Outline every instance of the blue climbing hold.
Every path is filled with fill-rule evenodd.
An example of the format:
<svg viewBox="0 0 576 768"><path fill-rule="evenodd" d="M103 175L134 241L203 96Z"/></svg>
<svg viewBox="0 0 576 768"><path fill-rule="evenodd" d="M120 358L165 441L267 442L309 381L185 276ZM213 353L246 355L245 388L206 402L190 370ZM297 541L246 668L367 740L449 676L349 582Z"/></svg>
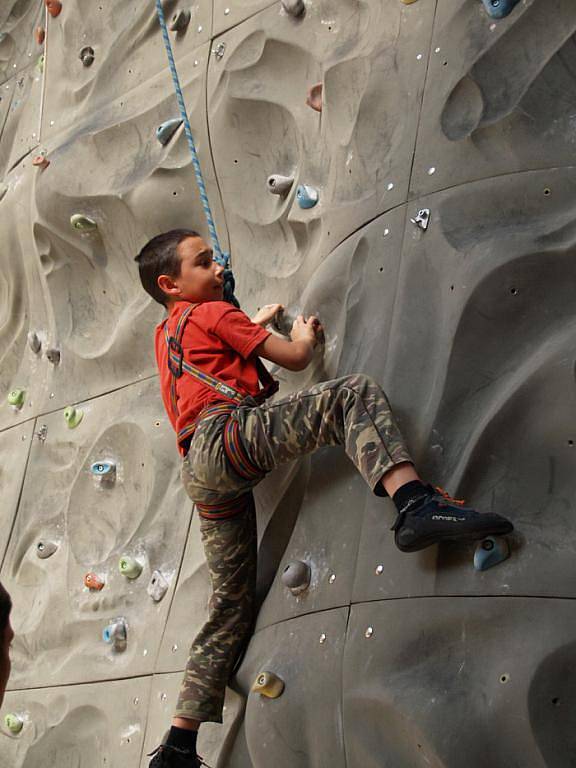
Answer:
<svg viewBox="0 0 576 768"><path fill-rule="evenodd" d="M299 206L303 209L308 209L314 207L317 203L319 199L318 191L313 187L306 185L299 185L297 191L297 199Z"/></svg>
<svg viewBox="0 0 576 768"><path fill-rule="evenodd" d="M164 122L156 129L156 136L158 140L162 145L167 145L174 134L182 124L183 120L180 118L174 118Z"/></svg>
<svg viewBox="0 0 576 768"><path fill-rule="evenodd" d="M126 646L127 636L127 629L126 624L123 618L119 618L111 621L104 629L102 635L103 642L114 646L115 650L124 650Z"/></svg>
<svg viewBox="0 0 576 768"><path fill-rule="evenodd" d="M507 559L510 555L510 551L509 544L506 538L500 537L487 537L477 544L474 556L474 566L476 570L483 571L497 565Z"/></svg>
<svg viewBox="0 0 576 768"><path fill-rule="evenodd" d="M520 0L482 0L485 9L489 16L496 19L500 19L504 18L510 14L519 1Z"/></svg>
<svg viewBox="0 0 576 768"><path fill-rule="evenodd" d="M92 463L90 467L90 472L97 477L110 479L111 477L115 475L116 465L111 461L106 460Z"/></svg>

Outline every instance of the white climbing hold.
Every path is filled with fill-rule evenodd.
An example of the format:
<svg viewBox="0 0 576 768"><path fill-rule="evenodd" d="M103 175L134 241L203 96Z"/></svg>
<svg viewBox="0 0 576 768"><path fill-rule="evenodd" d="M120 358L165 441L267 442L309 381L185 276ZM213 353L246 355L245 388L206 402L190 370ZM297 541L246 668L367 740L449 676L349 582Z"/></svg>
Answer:
<svg viewBox="0 0 576 768"><path fill-rule="evenodd" d="M147 594L151 597L154 602L160 602L166 593L169 587L169 584L163 575L159 570L155 570L152 574L150 581L147 588Z"/></svg>
<svg viewBox="0 0 576 768"><path fill-rule="evenodd" d="M267 187L269 192L276 195L282 195L289 192L294 182L294 176L285 176L278 174L273 174L267 178Z"/></svg>

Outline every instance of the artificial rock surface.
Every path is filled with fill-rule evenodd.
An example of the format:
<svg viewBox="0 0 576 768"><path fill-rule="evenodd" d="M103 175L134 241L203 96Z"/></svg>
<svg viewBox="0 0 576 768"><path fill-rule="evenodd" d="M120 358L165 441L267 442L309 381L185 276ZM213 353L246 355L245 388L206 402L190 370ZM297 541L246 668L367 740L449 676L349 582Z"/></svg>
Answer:
<svg viewBox="0 0 576 768"><path fill-rule="evenodd" d="M271 473L257 489L260 613L254 635L228 691L223 725L202 728L199 753L217 768L345 768L460 768L464 763L495 768L568 768L574 765L576 590L575 547L576 388L575 231L576 5L570 0L521 0L502 21L489 17L481 0L305 0L306 13L295 19L278 0L168 1L164 14L191 9L188 30L170 35L221 245L231 252L241 303L248 312L277 300L294 312L318 313L326 329L326 345L306 373L277 372L284 394L323 379L363 370L384 385L422 474L479 506L509 515L516 525L510 559L482 574L472 568L472 547L441 547L410 555L399 553L391 539L392 504L371 495L342 451L328 449ZM206 615L210 587L195 515L179 481L179 458L158 390L151 333L163 313L141 290L133 257L148 238L171 227L192 226L208 234L182 127L164 147L154 136L158 125L179 115L153 2L64 2L60 16L49 18L41 0L5 0L0 14L0 575L14 599L13 670L0 721L0 768L57 766L142 768L168 727L189 643ZM310 565L310 587L296 596L282 582L283 569L297 560ZM250 690L262 671L273 672L286 683L282 696L272 700ZM101 640L104 627L118 617L126 621L127 645L116 649ZM267 192L271 174L294 175L293 187L281 197ZM300 183L319 191L317 206L302 210L295 194ZM143 570L133 581L118 573L118 559L136 557ZM91 463L109 460L117 467L112 483L91 474ZM157 603L146 590L158 570L167 590ZM98 228L80 232L69 225L73 213L92 218ZM306 106L306 93L322 82L322 112ZM2 718L8 712L22 716L22 733L9 735ZM84 412L81 423L71 430L63 417L68 404ZM91 571L106 583L102 591L89 591L82 580ZM412 222L422 208L431 211L426 232ZM25 390L21 409L6 402L13 389ZM94 62L84 67L79 52L90 45ZM43 151L51 163L44 169L31 162ZM37 26L47 28L43 45L34 39ZM27 340L32 331L42 344L35 352Z"/></svg>

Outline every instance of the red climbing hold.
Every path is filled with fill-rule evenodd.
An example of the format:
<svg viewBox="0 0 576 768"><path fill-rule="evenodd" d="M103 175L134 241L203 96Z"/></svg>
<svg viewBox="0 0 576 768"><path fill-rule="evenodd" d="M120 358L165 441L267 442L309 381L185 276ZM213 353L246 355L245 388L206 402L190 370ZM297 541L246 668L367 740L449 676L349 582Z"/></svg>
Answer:
<svg viewBox="0 0 576 768"><path fill-rule="evenodd" d="M44 27L37 27L35 31L35 38L38 45L42 45L45 39L45 31Z"/></svg>
<svg viewBox="0 0 576 768"><path fill-rule="evenodd" d="M105 583L96 573L90 572L85 575L84 580L84 585L91 591L101 591L105 585Z"/></svg>
<svg viewBox="0 0 576 768"><path fill-rule="evenodd" d="M50 164L50 162L44 154L39 154L33 158L32 163L35 166L43 168L47 168Z"/></svg>
<svg viewBox="0 0 576 768"><path fill-rule="evenodd" d="M48 10L48 13L54 18L58 16L61 12L62 8L62 3L57 0L45 0L45 4Z"/></svg>
<svg viewBox="0 0 576 768"><path fill-rule="evenodd" d="M323 91L323 86L321 82L312 86L308 91L306 100L306 104L316 111L318 112L322 112L323 105L322 101Z"/></svg>

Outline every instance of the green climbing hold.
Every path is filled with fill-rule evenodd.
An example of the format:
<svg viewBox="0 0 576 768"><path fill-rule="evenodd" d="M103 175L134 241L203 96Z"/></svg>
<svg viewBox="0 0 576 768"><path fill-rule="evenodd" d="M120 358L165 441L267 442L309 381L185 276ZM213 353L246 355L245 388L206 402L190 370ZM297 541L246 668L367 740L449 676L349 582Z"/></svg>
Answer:
<svg viewBox="0 0 576 768"><path fill-rule="evenodd" d="M84 415L82 410L74 407L75 406L67 406L64 412L64 418L69 428L72 429L78 426L82 420Z"/></svg>
<svg viewBox="0 0 576 768"><path fill-rule="evenodd" d="M85 232L90 231L97 229L97 224L94 220L89 217L82 214L73 214L70 219L70 223L73 228L77 230Z"/></svg>
<svg viewBox="0 0 576 768"><path fill-rule="evenodd" d="M6 728L13 734L19 734L22 730L24 725L24 721L21 717L13 713L9 713L5 716L5 720L4 720Z"/></svg>
<svg viewBox="0 0 576 768"><path fill-rule="evenodd" d="M36 66L40 73L43 73L44 69L45 60L45 56L43 53L39 58Z"/></svg>
<svg viewBox="0 0 576 768"><path fill-rule="evenodd" d="M25 398L25 390L16 388L12 390L8 393L7 399L9 404L19 409L23 406Z"/></svg>
<svg viewBox="0 0 576 768"><path fill-rule="evenodd" d="M119 560L119 569L120 573L129 579L135 579L139 577L142 571L142 566L134 557L124 556Z"/></svg>

